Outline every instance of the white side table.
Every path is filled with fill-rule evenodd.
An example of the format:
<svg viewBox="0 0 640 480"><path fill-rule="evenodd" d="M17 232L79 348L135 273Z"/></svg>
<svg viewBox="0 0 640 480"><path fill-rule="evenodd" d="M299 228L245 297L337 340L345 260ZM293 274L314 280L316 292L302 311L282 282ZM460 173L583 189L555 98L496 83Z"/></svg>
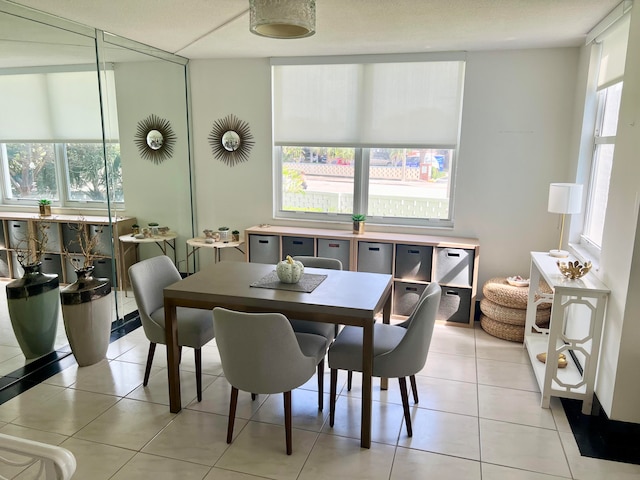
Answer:
<svg viewBox="0 0 640 480"><path fill-rule="evenodd" d="M228 248L234 248L244 254L244 252L239 247L244 244L244 240L225 242L219 242L208 243L207 244L204 237L195 237L187 240L187 252L186 256L187 262L187 274L189 274L189 257L195 254L195 252L201 248L208 248L214 250L214 259L215 263L219 262L220 260L221 249Z"/></svg>
<svg viewBox="0 0 640 480"><path fill-rule="evenodd" d="M124 265L124 260L128 251L132 248L135 248L135 262L139 262L138 245L143 244L155 243L160 249L163 255L167 255L168 248L172 249L174 265L177 261L176 254L176 245L175 241L178 236L176 232L170 231L163 235L157 235L149 237L137 238L131 234L122 235L118 237L119 239L121 250L120 254L122 260L119 264ZM128 278L127 272L119 272L119 278ZM123 288L126 296L126 289Z"/></svg>
<svg viewBox="0 0 640 480"><path fill-rule="evenodd" d="M541 404L542 408L549 408L550 396L579 399L583 401L582 413L591 414L603 321L609 289L590 272L579 280L569 280L561 274L556 264L558 259L550 256L547 252L531 252L530 286L526 317L524 346L526 347L542 395ZM550 323L548 330L535 325L536 307L543 302L552 303ZM536 291L541 278L553 289L553 294L542 294ZM558 368L557 361L559 353L564 353L568 362L566 368ZM544 364L536 358L537 354L546 352L548 360ZM571 257L561 261L575 261Z"/></svg>

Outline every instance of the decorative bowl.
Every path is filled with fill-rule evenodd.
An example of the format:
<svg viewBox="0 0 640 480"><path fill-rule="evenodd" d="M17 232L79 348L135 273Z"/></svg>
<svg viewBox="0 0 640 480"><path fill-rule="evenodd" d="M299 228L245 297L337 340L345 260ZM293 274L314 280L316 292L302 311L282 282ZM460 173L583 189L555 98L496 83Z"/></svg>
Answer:
<svg viewBox="0 0 640 480"><path fill-rule="evenodd" d="M508 284L513 286L522 287L528 287L530 282L529 278L524 278L520 276L511 276L506 279Z"/></svg>
<svg viewBox="0 0 640 480"><path fill-rule="evenodd" d="M160 227L158 228L158 232L162 235L166 235L169 231L169 227L163 226L165 227Z"/></svg>
<svg viewBox="0 0 640 480"><path fill-rule="evenodd" d="M566 277L573 280L581 278L589 272L592 266L592 263L588 261L582 265L578 260L566 262L558 261L557 265L561 273Z"/></svg>

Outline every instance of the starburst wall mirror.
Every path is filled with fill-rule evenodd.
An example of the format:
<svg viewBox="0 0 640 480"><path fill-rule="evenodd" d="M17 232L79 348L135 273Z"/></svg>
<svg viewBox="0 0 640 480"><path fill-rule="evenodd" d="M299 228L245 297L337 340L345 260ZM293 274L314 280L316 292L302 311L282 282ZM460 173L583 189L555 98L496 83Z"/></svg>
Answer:
<svg viewBox="0 0 640 480"><path fill-rule="evenodd" d="M250 152L254 144L253 139L248 123L239 119L234 115L231 114L214 122L212 130L208 138L211 146L214 157L224 162L229 166L233 166L237 163L248 160Z"/></svg>
<svg viewBox="0 0 640 480"><path fill-rule="evenodd" d="M134 140L142 157L157 164L172 156L176 137L172 129L169 121L153 114L138 123L137 130Z"/></svg>

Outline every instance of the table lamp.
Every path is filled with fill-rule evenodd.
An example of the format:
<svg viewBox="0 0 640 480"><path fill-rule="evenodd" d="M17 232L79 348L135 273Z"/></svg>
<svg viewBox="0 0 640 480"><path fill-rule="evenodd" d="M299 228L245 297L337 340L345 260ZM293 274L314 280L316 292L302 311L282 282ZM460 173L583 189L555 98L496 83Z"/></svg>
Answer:
<svg viewBox="0 0 640 480"><path fill-rule="evenodd" d="M551 213L557 213L562 214L560 239L558 249L550 250L549 254L554 257L568 257L569 252L562 250L563 235L564 231L565 217L566 214L573 214L580 213L582 204L582 191L583 187L581 184L567 183L552 183L549 190L548 211Z"/></svg>

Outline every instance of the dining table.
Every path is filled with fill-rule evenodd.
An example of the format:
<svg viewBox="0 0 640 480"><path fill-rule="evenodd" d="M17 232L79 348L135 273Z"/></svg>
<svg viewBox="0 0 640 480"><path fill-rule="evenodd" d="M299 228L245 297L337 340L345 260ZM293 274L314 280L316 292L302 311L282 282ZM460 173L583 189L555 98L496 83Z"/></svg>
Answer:
<svg viewBox="0 0 640 480"><path fill-rule="evenodd" d="M223 261L206 267L164 289L164 298L170 411L177 414L181 409L178 336L176 318L176 308L181 307L208 309L219 307L246 312L279 312L289 318L362 327L363 337L362 363L363 367L362 376L361 447L370 448L371 442L372 385L374 324L377 315L382 314L383 323L389 323L391 315L392 277L388 274L309 268L305 268L301 285L305 285L304 280L315 280L309 289L299 288L273 280L275 266L270 264L230 261Z"/></svg>

